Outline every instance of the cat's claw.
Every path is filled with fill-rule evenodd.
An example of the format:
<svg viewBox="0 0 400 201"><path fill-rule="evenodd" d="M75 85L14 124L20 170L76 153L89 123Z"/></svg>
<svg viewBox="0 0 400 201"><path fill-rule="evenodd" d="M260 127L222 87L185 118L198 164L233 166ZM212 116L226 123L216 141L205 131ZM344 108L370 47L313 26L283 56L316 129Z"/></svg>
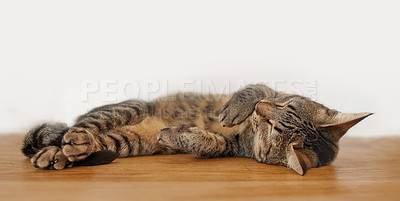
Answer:
<svg viewBox="0 0 400 201"><path fill-rule="evenodd" d="M50 147L46 147L41 150L31 158L31 161L33 165L37 168L43 169L58 170L63 169L67 167L72 164L72 163L68 161L66 156L62 153L61 148L60 148L56 146L48 146Z"/></svg>
<svg viewBox="0 0 400 201"><path fill-rule="evenodd" d="M62 151L68 159L68 160L72 162L82 160L86 158L88 156L95 151L94 136L88 131L84 129L75 128L71 128L64 136L62 142Z"/></svg>

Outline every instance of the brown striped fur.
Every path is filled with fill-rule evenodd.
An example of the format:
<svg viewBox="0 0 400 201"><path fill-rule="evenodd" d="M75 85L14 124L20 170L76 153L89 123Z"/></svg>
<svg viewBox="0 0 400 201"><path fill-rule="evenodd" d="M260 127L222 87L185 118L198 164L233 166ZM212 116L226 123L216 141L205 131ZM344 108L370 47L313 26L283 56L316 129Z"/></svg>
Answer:
<svg viewBox="0 0 400 201"><path fill-rule="evenodd" d="M108 150L116 153L121 157L161 154L187 153L204 158L229 156L250 157L260 162L270 164L283 165L291 168L302 175L310 168L328 164L334 160L338 151L338 140L346 131L371 113L346 114L330 109L307 98L277 92L264 85L258 84L248 86L231 95L205 95L189 93L180 93L160 98L151 102L132 100L96 108L78 118L74 126L69 128L64 124L44 124L31 130L26 136L22 150L24 154L30 157L34 166L44 169L62 169L89 159L88 156L103 150Z"/></svg>

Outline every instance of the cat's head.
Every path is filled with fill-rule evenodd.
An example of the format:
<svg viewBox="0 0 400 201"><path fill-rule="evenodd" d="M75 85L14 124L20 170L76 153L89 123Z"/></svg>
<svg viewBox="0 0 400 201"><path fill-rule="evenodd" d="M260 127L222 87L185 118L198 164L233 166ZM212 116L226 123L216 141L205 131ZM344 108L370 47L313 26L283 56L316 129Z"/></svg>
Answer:
<svg viewBox="0 0 400 201"><path fill-rule="evenodd" d="M251 119L252 124L255 135L255 140L254 151L256 159L260 162L278 165L284 165L294 170L303 176L309 168L322 166L331 163L335 158L338 152L338 141L350 128L373 113L343 113L328 108L307 98L295 95L281 95L274 98L260 101L256 106Z"/></svg>

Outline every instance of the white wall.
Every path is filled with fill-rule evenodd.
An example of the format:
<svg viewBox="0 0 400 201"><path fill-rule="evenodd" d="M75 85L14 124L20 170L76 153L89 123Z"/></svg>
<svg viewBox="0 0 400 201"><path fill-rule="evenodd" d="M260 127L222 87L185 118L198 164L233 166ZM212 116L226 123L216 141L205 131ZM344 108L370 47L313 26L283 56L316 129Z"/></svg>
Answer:
<svg viewBox="0 0 400 201"><path fill-rule="evenodd" d="M232 91L244 82L248 83L260 81L275 83L282 90L311 89L311 94L303 93L330 107L349 112L376 112L351 130L348 136L367 136L400 135L400 128L398 119L400 94L399 90L400 44L400 1L217 1L78 1L0 1L0 133L22 132L39 121L51 120L72 123L74 118L92 107L133 97L148 99L176 90L184 83L187 89L211 82L217 91L228 92L223 88L229 80ZM94 87L100 87L93 92L87 93ZM305 91L295 90L299 94Z"/></svg>

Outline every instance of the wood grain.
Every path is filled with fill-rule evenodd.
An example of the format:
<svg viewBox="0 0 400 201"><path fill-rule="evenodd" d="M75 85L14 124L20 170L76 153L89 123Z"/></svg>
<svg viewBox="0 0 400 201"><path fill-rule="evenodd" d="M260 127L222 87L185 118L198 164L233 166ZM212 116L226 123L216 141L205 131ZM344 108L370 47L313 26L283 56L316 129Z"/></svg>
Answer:
<svg viewBox="0 0 400 201"><path fill-rule="evenodd" d="M111 164L93 167L78 167L57 171L47 171L34 168L27 159L21 154L19 149L23 135L1 135L0 140L0 200L38 200L42 201L67 200L154 200L263 200L267 199L278 200L400 200L400 138L343 138L340 144L341 149L337 159L333 165L312 169L307 172L305 176L300 176L293 171L285 167L261 164L252 159L236 158L200 159L187 155L152 156L118 159Z"/></svg>

